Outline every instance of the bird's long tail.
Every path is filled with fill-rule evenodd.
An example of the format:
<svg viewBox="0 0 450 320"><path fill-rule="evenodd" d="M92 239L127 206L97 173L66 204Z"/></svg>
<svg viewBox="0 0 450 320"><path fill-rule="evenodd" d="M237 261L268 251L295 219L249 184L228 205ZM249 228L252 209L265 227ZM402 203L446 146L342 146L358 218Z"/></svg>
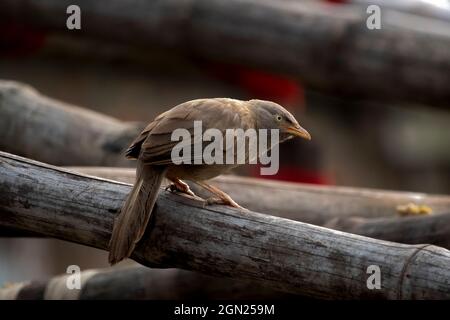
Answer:
<svg viewBox="0 0 450 320"><path fill-rule="evenodd" d="M109 256L109 262L112 265L130 256L139 240L140 240L144 233L156 201L160 185L165 174L165 169L158 166L144 165L138 159L138 164L136 172L136 180L132 190L128 196L114 224L113 230L109 245L110 249Z"/></svg>

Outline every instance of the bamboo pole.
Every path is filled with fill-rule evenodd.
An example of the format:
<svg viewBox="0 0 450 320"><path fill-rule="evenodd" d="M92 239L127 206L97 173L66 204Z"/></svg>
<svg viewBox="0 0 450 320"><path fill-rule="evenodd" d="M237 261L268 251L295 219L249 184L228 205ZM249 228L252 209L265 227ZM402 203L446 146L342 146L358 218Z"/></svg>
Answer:
<svg viewBox="0 0 450 320"><path fill-rule="evenodd" d="M80 279L80 288L75 290L68 288L66 284L74 274L59 275L43 281L31 281L15 283L5 288L0 288L0 300L99 300L194 300L206 297L210 300L222 299L273 299L298 298L298 296L270 289L251 281L212 277L190 271L178 269L155 269L139 266L105 269L90 269L82 271L79 275Z"/></svg>
<svg viewBox="0 0 450 320"><path fill-rule="evenodd" d="M315 188L311 186L306 187L292 183L282 183L253 178L247 178L236 176L221 176L212 180L213 184L226 191L240 204L253 211L262 212L281 217L322 226L333 229L361 235L378 239L410 244L428 243L450 249L450 197L390 191L335 187L330 188L324 187ZM132 184L135 178L135 170L131 168L83 167L67 167L68 169L85 174ZM434 208L433 214L420 216L400 216L396 211L396 206L401 203L407 203L412 201L427 204ZM34 234L0 228L1 236L37 236ZM199 195L205 198L210 196L206 191L198 188L195 184L191 184L191 188Z"/></svg>
<svg viewBox="0 0 450 320"><path fill-rule="evenodd" d="M376 100L399 100L430 105L449 106L450 96L448 85L450 78L450 23L383 8L381 14L381 29L372 30L367 27L368 14L365 5L330 6L323 3L297 1L223 0L177 0L159 1L103 0L92 1L88 0L3 0L0 4L0 17L4 21L10 21L50 31L68 33L66 26L66 10L69 5L78 5L82 13L81 29L77 34L145 47L162 47L203 58L263 68L300 78L309 88L348 97Z"/></svg>
<svg viewBox="0 0 450 320"><path fill-rule="evenodd" d="M317 186L294 183L281 182L229 175L225 175L212 179L213 183L231 195L237 202L254 211L267 212L273 215L318 225L325 225L331 228L377 238L411 244L425 242L450 248L450 231L447 227L450 223L450 197L443 195L434 195L419 193L405 192L358 188ZM85 174L133 184L135 178L135 170L131 168L97 167L66 167L70 169ZM414 202L426 205L433 209L433 214L413 217L403 217L398 214L396 206L410 202ZM199 188L195 184L191 184L191 188L199 195L206 198L211 195ZM385 228L389 223L393 223L393 228Z"/></svg>
<svg viewBox="0 0 450 320"><path fill-rule="evenodd" d="M123 149L142 129L141 125L134 123L125 123L108 116L46 97L40 94L32 88L26 85L12 81L0 81L0 143L0 150L6 151L57 165L90 165L95 164L108 166L126 166L131 164L122 155Z"/></svg>

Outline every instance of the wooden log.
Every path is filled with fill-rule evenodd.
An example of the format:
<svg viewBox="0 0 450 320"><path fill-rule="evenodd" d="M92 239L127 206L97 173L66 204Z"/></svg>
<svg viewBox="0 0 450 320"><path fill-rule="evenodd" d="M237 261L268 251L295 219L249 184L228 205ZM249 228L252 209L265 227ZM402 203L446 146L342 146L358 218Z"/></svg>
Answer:
<svg viewBox="0 0 450 320"><path fill-rule="evenodd" d="M340 219L339 221L350 221L346 218L360 217L359 224L370 219L383 217L390 218L382 221L399 221L394 229L402 228L401 221L409 220L399 216L395 207L412 202L429 206L433 211L433 217L421 217L413 221L417 222L417 231L419 231L422 225L419 221L427 221L429 228L423 229L430 231L437 222L429 223L433 221L440 221L445 218L442 214L450 213L450 197L443 195L435 195L420 193L392 191L358 188L327 186L317 186L299 183L291 183L229 175L216 177L210 181L229 194L239 203L252 211L263 212L290 219L318 225L324 225ZM133 184L135 177L135 170L131 168L79 167L67 167L73 170L86 174ZM207 197L207 193L194 184L190 184L192 189L200 196ZM411 241L406 243L421 243L425 234L420 233L419 242L414 242L412 236ZM348 224L340 222L339 229L345 231ZM363 233L357 233L376 238L375 234ZM426 243L434 243L430 237ZM388 239L393 241L402 242L394 239ZM364 231L369 232L371 227Z"/></svg>
<svg viewBox="0 0 450 320"><path fill-rule="evenodd" d="M53 300L57 299L74 300L168 300L194 300L206 297L210 299L267 299L298 298L298 296L274 290L249 281L213 277L181 269L153 269L140 266L132 266L123 268L86 270L81 272L81 288L77 290L68 290L66 284L69 275L60 275L45 281L30 281L23 283L15 283L10 287L0 290L0 299L17 300Z"/></svg>
<svg viewBox="0 0 450 320"><path fill-rule="evenodd" d="M91 165L95 163L99 165L114 166L129 166L130 162L123 158L123 148L141 131L143 126L135 123L125 123L113 118L85 109L43 96L30 87L11 81L0 81L0 142L0 149L19 154L32 158L58 165Z"/></svg>
<svg viewBox="0 0 450 320"><path fill-rule="evenodd" d="M367 26L367 6L332 6L317 2L240 0L175 0L165 1L99 0L95 1L83 0L3 0L0 4L0 18L17 23L25 23L36 28L67 33L66 22L67 17L66 10L69 5L79 5L82 12L82 27L76 34L143 46L163 47L204 58L258 67L298 77L308 86L314 89L353 98L368 98L374 100L401 100L432 105L449 106L450 96L448 85L450 78L450 23L383 8L381 18L381 30L370 30ZM427 27L418 29L418 25Z"/></svg>
<svg viewBox="0 0 450 320"><path fill-rule="evenodd" d="M151 267L173 267L199 271L205 274L253 280L262 285L287 292L318 298L450 299L450 251L431 245L406 245L372 239L277 217L220 206L204 207L201 202L168 192L161 192L147 230L132 256L136 261ZM114 218L131 188L128 184L86 176L41 163L5 153L0 153L0 225L26 230L102 249L107 248ZM367 269L375 264L381 271L381 289L369 289Z"/></svg>
<svg viewBox="0 0 450 320"><path fill-rule="evenodd" d="M394 9L395 11L406 12L418 16L419 21L421 16L430 17L437 19L441 19L450 22L450 8L447 6L443 6L435 5L438 3L429 2L420 0L398 1L390 1L378 0L374 2L373 0L351 0L350 2L354 4L362 5L367 6L374 4L380 6L383 13L385 8L388 9ZM423 25L419 27L424 27Z"/></svg>
<svg viewBox="0 0 450 320"><path fill-rule="evenodd" d="M395 242L411 244L424 243L428 243L450 249L450 211L445 214L438 214L427 216L414 216L398 218L389 218L367 219L356 217L335 218L325 224L326 227L352 233Z"/></svg>
<svg viewBox="0 0 450 320"><path fill-rule="evenodd" d="M0 81L0 137L0 150L18 154L33 159L57 165L124 166L132 166L135 162L124 159L123 152L142 126L138 124L123 123L116 119L78 107L65 104L38 94L35 90L16 82ZM426 205L432 208L434 213L450 212L450 198L445 196L416 193L336 187L313 186L308 184L277 182L264 180L230 176L217 178L214 182L244 206L258 212L265 212L309 223L321 225L336 217L391 217L396 215L396 206L412 202ZM121 172L119 170L93 168L89 173L85 167L84 172L91 174L128 182L133 182L134 170Z"/></svg>
<svg viewBox="0 0 450 320"><path fill-rule="evenodd" d="M239 203L248 209L298 221L310 223L338 230L384 240L408 244L428 243L450 249L450 200L448 196L428 195L400 192L337 187L318 187L316 191L312 185L305 188L301 185L234 176L221 176L212 180L213 183L228 193ZM68 169L85 174L133 184L135 176L135 170L131 168L79 167L68 167ZM412 201L418 201L432 206L435 210L432 215L413 217L401 217L396 212L396 204L407 203ZM28 236L23 232L0 228L0 235L5 236ZM195 184L191 184L191 188L199 195L206 198L211 195L198 188ZM317 191L328 190L325 194ZM29 236L35 236L32 232Z"/></svg>

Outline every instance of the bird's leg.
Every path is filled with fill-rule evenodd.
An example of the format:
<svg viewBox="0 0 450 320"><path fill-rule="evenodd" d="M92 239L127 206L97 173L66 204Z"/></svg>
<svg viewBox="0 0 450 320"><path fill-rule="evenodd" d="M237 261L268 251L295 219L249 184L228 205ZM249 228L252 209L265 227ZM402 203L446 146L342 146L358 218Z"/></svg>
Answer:
<svg viewBox="0 0 450 320"><path fill-rule="evenodd" d="M203 181L193 181L197 184L210 192L216 196L218 197L216 198L214 197L207 199L207 204L222 204L234 207L236 208L245 209L239 205L227 194L218 188Z"/></svg>
<svg viewBox="0 0 450 320"><path fill-rule="evenodd" d="M188 185L184 182L177 178L173 178L175 179L168 179L173 183L166 187L166 191L168 189L173 192L176 191L178 192L187 194L193 197L198 198L190 189Z"/></svg>

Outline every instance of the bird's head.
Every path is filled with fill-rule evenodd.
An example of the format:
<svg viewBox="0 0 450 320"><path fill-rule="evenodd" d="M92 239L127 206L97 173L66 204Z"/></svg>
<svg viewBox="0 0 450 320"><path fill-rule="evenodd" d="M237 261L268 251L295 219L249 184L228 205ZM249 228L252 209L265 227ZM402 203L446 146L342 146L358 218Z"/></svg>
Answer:
<svg viewBox="0 0 450 320"><path fill-rule="evenodd" d="M300 137L309 140L311 139L311 135L305 129L300 126L298 122L294 117L294 116L281 106L271 101L257 100L250 100L249 102L255 115L257 129L280 129L280 141L283 141L293 137Z"/></svg>

